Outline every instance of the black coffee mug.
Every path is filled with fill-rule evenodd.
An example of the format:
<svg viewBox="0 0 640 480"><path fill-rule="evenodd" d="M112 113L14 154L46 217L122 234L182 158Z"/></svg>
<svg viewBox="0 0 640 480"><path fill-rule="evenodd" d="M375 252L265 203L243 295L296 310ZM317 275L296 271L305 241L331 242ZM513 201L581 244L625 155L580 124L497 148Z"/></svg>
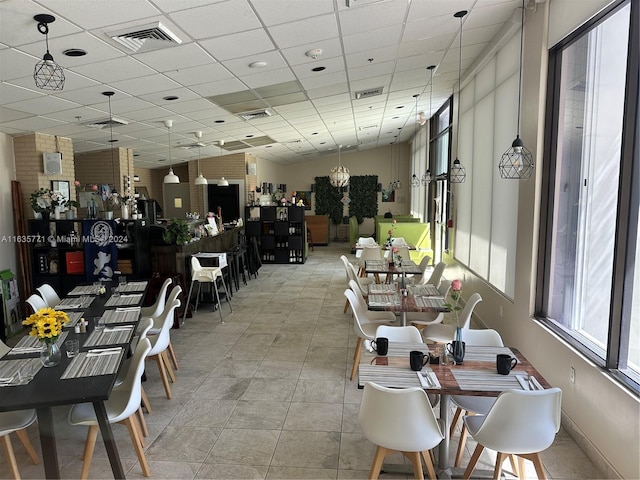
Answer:
<svg viewBox="0 0 640 480"><path fill-rule="evenodd" d="M498 354L496 358L496 367L498 373L504 375L508 375L512 369L516 366L518 362L516 358L511 356L507 354Z"/></svg>
<svg viewBox="0 0 640 480"><path fill-rule="evenodd" d="M447 353L451 355L456 363L461 364L463 361L465 354L465 342L461 341L453 341L446 346Z"/></svg>
<svg viewBox="0 0 640 480"><path fill-rule="evenodd" d="M371 342L372 347L378 354L383 356L387 354L388 352L388 338L383 337L379 337L377 338Z"/></svg>
<svg viewBox="0 0 640 480"><path fill-rule="evenodd" d="M421 371L423 367L429 360L429 354L425 355L422 351L410 351L410 364L411 370L416 371Z"/></svg>

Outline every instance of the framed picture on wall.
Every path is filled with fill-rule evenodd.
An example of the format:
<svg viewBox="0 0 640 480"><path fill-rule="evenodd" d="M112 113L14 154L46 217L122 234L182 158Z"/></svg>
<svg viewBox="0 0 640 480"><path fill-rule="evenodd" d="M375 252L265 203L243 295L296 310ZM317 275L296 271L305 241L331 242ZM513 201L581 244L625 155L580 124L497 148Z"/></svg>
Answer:
<svg viewBox="0 0 640 480"><path fill-rule="evenodd" d="M394 202L395 200L395 190L391 189L384 189L383 187L382 192L382 202Z"/></svg>
<svg viewBox="0 0 640 480"><path fill-rule="evenodd" d="M304 209L307 210L311 210L311 191L297 191L297 195L296 193L297 200L302 200L304 204Z"/></svg>
<svg viewBox="0 0 640 480"><path fill-rule="evenodd" d="M70 185L69 181L59 180L53 180L49 183L51 183L51 190L58 192L63 196L65 202L70 199Z"/></svg>

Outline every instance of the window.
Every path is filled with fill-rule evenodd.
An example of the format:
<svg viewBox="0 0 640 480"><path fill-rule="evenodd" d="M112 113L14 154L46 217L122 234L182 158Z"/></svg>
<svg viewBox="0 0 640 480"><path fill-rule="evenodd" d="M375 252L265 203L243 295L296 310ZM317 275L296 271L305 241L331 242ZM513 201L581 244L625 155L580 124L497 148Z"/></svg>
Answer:
<svg viewBox="0 0 640 480"><path fill-rule="evenodd" d="M608 369L637 391L640 377L640 361L638 339L640 335L640 314L639 299L640 269L634 261L640 249L637 237L638 211L638 80L638 31L631 32L631 25L638 30L638 15L627 0L602 13L551 50L550 59L546 146L550 167L543 180L543 222L540 240L540 270L536 308L539 316L570 343L598 364ZM630 44L635 51L627 51Z"/></svg>

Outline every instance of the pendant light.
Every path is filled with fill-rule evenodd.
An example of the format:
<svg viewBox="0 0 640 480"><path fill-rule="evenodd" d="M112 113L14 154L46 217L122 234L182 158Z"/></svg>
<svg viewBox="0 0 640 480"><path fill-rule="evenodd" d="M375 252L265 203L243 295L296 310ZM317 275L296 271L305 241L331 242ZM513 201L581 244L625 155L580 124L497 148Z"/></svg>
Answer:
<svg viewBox="0 0 640 480"><path fill-rule="evenodd" d="M217 183L218 186L222 186L226 187L229 186L229 181L223 176ZM222 150L222 145L224 145L224 140L220 140L219 139L218 144L220 151L220 155L221 157L223 153Z"/></svg>
<svg viewBox="0 0 640 480"><path fill-rule="evenodd" d="M43 57L35 66L33 75L36 86L41 89L52 90L63 90L65 81L65 76L62 67L56 63L49 51L48 38L49 29L47 25L56 21L54 16L47 14L38 14L33 17L38 23L37 28L40 33L45 35L46 47L46 52Z"/></svg>
<svg viewBox="0 0 640 480"><path fill-rule="evenodd" d="M172 125L172 120L164 120L164 123L167 128L168 132L169 144L168 143L169 153L169 157L170 169L168 174L164 177L163 182L165 184L177 184L181 182L178 176L174 174L171 164L171 137L170 133Z"/></svg>
<svg viewBox="0 0 640 480"><path fill-rule="evenodd" d="M499 164L499 170L500 174L503 179L527 179L531 176L534 166L531 152L525 147L523 142L520 137L521 98L522 94L523 49L524 20L525 14L525 2L523 0L522 3L520 40L520 54L519 73L518 96L517 122L516 137L511 146L501 157Z"/></svg>
<svg viewBox="0 0 640 480"><path fill-rule="evenodd" d="M432 106L433 79L434 71L437 65L431 65L426 68L430 71L431 75L430 84L429 107L429 118L431 118ZM427 168L425 173L421 178L421 185L425 186L429 185L433 179L431 173L429 166L429 160L427 157ZM431 129L431 123L430 126Z"/></svg>
<svg viewBox="0 0 640 480"><path fill-rule="evenodd" d="M331 169L329 177L331 185L334 187L339 188L347 187L349 184L350 174L349 170L345 167L341 165L341 149L342 145L338 145L338 166Z"/></svg>
<svg viewBox="0 0 640 480"><path fill-rule="evenodd" d="M203 177L200 166L201 154L200 150L201 146L200 140L202 137L202 131L198 131L194 133L197 139L198 155L198 161L197 165L199 174L193 183L196 185L207 185L208 183L207 179Z"/></svg>
<svg viewBox="0 0 640 480"><path fill-rule="evenodd" d="M118 192L116 186L117 177L116 176L115 162L114 149L114 144L117 140L113 140L113 120L111 102L111 97L116 93L112 91L106 91L101 93L108 97L109 113L110 138L109 142L111 146L111 160L112 166L113 184L113 188L110 193L111 193L111 200L114 205L118 205Z"/></svg>
<svg viewBox="0 0 640 480"><path fill-rule="evenodd" d="M415 172L415 167L417 152L416 146L417 142L417 137L419 125L420 125L419 120L416 120L416 126L414 134L413 147L414 154L413 156L414 172ZM420 187L420 181L417 176L413 173L410 184L412 188L416 188ZM415 111L417 117L418 115L418 100L419 94L412 95L415 99Z"/></svg>
<svg viewBox="0 0 640 480"><path fill-rule="evenodd" d="M451 183L464 183L466 176L466 170L458 158L459 154L460 119L460 103L461 81L462 46L462 37L463 17L468 13L465 9L454 14L455 17L460 19L459 50L459 61L458 84L457 113L457 118L456 125L457 130L456 141L456 158L454 161L449 173L449 179Z"/></svg>

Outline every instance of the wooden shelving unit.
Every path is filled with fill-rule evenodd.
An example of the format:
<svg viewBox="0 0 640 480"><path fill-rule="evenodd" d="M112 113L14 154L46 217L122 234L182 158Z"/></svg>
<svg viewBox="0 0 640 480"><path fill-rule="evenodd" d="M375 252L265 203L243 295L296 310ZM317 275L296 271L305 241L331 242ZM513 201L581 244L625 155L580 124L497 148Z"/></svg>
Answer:
<svg viewBox="0 0 640 480"><path fill-rule="evenodd" d="M262 206L260 207L245 207L245 230L247 237L256 237L261 257L262 263L295 264L303 264L306 260L306 232L304 207L290 206Z"/></svg>

